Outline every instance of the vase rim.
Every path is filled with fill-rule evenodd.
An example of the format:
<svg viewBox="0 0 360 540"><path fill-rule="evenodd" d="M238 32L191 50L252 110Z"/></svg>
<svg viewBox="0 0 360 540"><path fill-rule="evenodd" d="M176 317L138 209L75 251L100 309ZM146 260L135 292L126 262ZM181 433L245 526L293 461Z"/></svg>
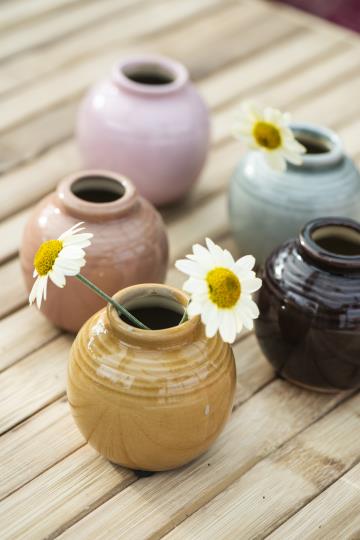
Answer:
<svg viewBox="0 0 360 540"><path fill-rule="evenodd" d="M310 143L312 142L320 146L325 147L326 150L320 153L307 153L302 156L302 163L300 166L289 164L291 167L298 168L327 168L341 161L344 156L343 146L340 137L332 130L324 126L306 122L293 122L289 125L295 135L302 135L304 139L308 139Z"/></svg>
<svg viewBox="0 0 360 540"><path fill-rule="evenodd" d="M360 271L360 223L354 220L346 218L325 217L312 220L305 225L301 231L299 239L302 250L314 261L331 269L338 269L352 271ZM324 241L336 238L339 242L344 241L343 248L347 242L354 246L358 252L355 256L347 254L339 247L336 251L330 249Z"/></svg>
<svg viewBox="0 0 360 540"><path fill-rule="evenodd" d="M69 213L78 218L108 220L116 218L127 213L135 204L137 197L137 192L135 186L128 178L106 170L90 169L76 172L65 177L59 184L56 191L58 197ZM115 197L114 200L104 202L87 200L79 196L82 190L86 189L106 193L113 193Z"/></svg>
<svg viewBox="0 0 360 540"><path fill-rule="evenodd" d="M108 304L107 309L107 315L111 326L118 336L127 343L137 346L145 346L148 348L171 348L183 345L192 341L201 324L199 316L194 317L179 325L157 330L146 330L135 327L127 323L119 317L115 309L112 305ZM148 298L162 298L168 300L174 304L180 304L184 309L188 304L188 297L183 291L167 285L147 283L130 286L118 292L112 297L117 301L126 307L133 301L137 299Z"/></svg>
<svg viewBox="0 0 360 540"><path fill-rule="evenodd" d="M189 78L188 71L184 65L167 57L155 54L148 54L144 55L135 55L124 58L114 65L112 74L114 83L118 86L131 92L147 95L162 95L171 93L177 91L185 85ZM136 70L160 75L168 78L169 82L158 84L149 84L135 81L130 78L125 71L136 73Z"/></svg>

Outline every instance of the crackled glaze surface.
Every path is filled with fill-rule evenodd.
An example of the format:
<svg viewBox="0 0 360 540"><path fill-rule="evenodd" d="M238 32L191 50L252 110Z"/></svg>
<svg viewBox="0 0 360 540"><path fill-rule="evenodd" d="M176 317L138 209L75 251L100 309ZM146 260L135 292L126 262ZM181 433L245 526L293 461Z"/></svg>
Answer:
<svg viewBox="0 0 360 540"><path fill-rule="evenodd" d="M265 264L262 287L257 298L261 316L255 323L256 334L263 351L278 373L291 381L317 389L331 391L360 387L360 256L335 256L311 242L308 229L329 223L345 223L359 231L360 243L360 224L350 220L332 219L316 220L307 226L299 239L290 240L274 251Z"/></svg>
<svg viewBox="0 0 360 540"><path fill-rule="evenodd" d="M129 326L119 319L111 307L97 313L83 326L72 347L68 373L68 396L74 419L85 438L96 450L110 460L130 468L157 471L169 469L183 465L207 450L220 433L231 411L236 382L235 363L231 348L218 337L206 339L199 317L178 326L162 330L146 331ZM127 296L139 293L171 295L185 306L188 298L182 293L168 286L133 286L115 296L124 305Z"/></svg>
<svg viewBox="0 0 360 540"><path fill-rule="evenodd" d="M306 154L302 166L293 166L289 164L286 173L278 173L267 166L262 155L256 152L249 152L241 160L233 175L230 186L229 201L230 221L237 242L243 254L252 253L259 265L263 265L267 256L278 246L288 239L297 236L304 225L310 220L325 216L344 216L354 219L360 219L360 173L351 159L343 153L341 143L336 134L329 130L309 124L293 124L294 132L300 134L305 133L315 142L325 142L330 151L318 154Z"/></svg>
<svg viewBox="0 0 360 540"><path fill-rule="evenodd" d="M119 289L138 283L149 282L162 282L165 278L168 259L168 243L165 228L160 215L146 200L139 196L131 182L123 177L103 171L84 171L66 178L60 183L56 191L43 199L37 206L31 216L24 231L21 252L21 264L27 288L30 292L33 282L33 258L40 244L46 240L56 238L63 232L80 221L84 221L86 230L94 234L91 245L86 250L86 265L80 272L111 296ZM47 301L42 303L41 310L55 325L75 333L91 315L104 306L105 302L86 287L75 278L68 278L65 288L59 289L49 281ZM99 203L83 200L74 195L71 190L76 181L88 178L111 178L125 189L122 197L112 202Z"/></svg>
<svg viewBox="0 0 360 540"><path fill-rule="evenodd" d="M77 140L85 165L90 168L105 168L125 175L132 179L141 194L157 206L173 202L186 194L200 174L207 155L209 142L209 120L207 107L194 87L189 81L186 67L169 59L156 55L127 57L115 66L111 77L98 83L85 97L79 110L77 125ZM131 80L126 74L128 69L169 73L173 80L168 84L145 84Z"/></svg>

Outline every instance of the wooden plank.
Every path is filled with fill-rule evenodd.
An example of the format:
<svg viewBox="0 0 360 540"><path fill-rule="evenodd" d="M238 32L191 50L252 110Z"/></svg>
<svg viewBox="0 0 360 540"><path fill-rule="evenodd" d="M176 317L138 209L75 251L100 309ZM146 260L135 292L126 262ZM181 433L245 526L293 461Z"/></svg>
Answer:
<svg viewBox="0 0 360 540"><path fill-rule="evenodd" d="M66 364L72 339L68 336L61 336L56 339L0 374L0 382L2 401L2 406L0 412L0 433L5 432L64 394L65 390L65 378Z"/></svg>
<svg viewBox="0 0 360 540"><path fill-rule="evenodd" d="M13 215L4 221L0 222L0 265L16 255L20 245L23 231L23 229L28 219L32 209L26 209Z"/></svg>
<svg viewBox="0 0 360 540"><path fill-rule="evenodd" d="M147 538L159 538L212 499L244 474L258 462L312 423L324 415L343 399L345 395L329 396L301 390L280 380L276 380L243 404L234 412L222 435L209 452L185 468L140 479L134 486L130 486L106 502L76 524L65 531L59 538L95 539L99 540L107 538L132 538L133 540Z"/></svg>
<svg viewBox="0 0 360 540"><path fill-rule="evenodd" d="M360 438L353 435L358 426L360 410L360 394L345 402L301 433L281 448L259 463L237 481L167 535L166 540L192 538L208 540L220 538L264 538L305 504L320 493L353 466L360 457ZM310 530L314 534L313 538L351 538L339 528L340 523L335 518L333 524L338 523L337 534L331 535L331 528L324 529L326 512L321 512L325 507L316 499L276 531L270 538L285 539L308 538ZM335 517L339 508L341 517L345 517L339 507L339 490L334 491L337 495L337 501L333 500L328 516ZM349 504L355 493L355 489L344 506L350 509ZM357 492L357 504L360 505L360 496Z"/></svg>
<svg viewBox="0 0 360 540"><path fill-rule="evenodd" d="M2 523L2 539L44 538L56 532L56 528L65 523L71 523L76 516L80 505L83 512L88 512L101 503L104 497L111 493L117 493L136 480L136 475L129 470L118 467L105 460L89 447L85 446L76 451L66 459L66 469L62 461L18 492L1 502L1 509L7 518Z"/></svg>
<svg viewBox="0 0 360 540"><path fill-rule="evenodd" d="M14 259L0 266L0 282L2 286L0 308L0 319L18 308L23 306L27 301L28 297L24 284L20 268L19 259Z"/></svg>
<svg viewBox="0 0 360 540"><path fill-rule="evenodd" d="M85 441L76 426L71 416L66 398L65 397L56 401L18 426L1 437L0 452L0 476L2 480L0 487L0 499L2 499L54 465L62 460L83 445ZM0 502L0 513L3 507Z"/></svg>
<svg viewBox="0 0 360 540"><path fill-rule="evenodd" d="M192 42L185 38L190 30L190 24L169 34L152 40L148 44L148 52L154 52L165 53L181 60L186 60L193 77L198 78L205 75L219 67L219 62L224 65L251 52L261 49L264 43L288 35L295 30L286 28L279 23L275 25L269 23L268 17L262 24L264 28L260 40L249 42L240 30L244 28L245 33L251 30L251 22L257 21L260 15L266 16L267 10L257 4L236 5L228 7L219 14L211 14L191 23L191 31L198 35L198 39L204 38L204 47L193 51ZM26 85L22 91L3 99L0 109L0 131L6 130L59 104L75 98L79 98L90 84L109 73L114 63L119 57L119 50L112 50L87 59L75 65L69 65L67 69L59 70L39 84L30 87ZM221 47L221 57L219 52L210 56L208 47L215 52L216 44L221 39L230 46ZM228 28L228 20L232 20L232 28ZM205 58L205 48L207 53Z"/></svg>
<svg viewBox="0 0 360 540"><path fill-rule="evenodd" d="M141 9L128 11L121 16L121 32L119 32L119 21L117 17L113 17L108 20L102 21L96 28L96 33L92 27L83 29L75 34L67 36L66 40L61 40L48 44L46 49L34 50L24 56L16 57L9 63L4 65L0 79L0 92L7 93L18 90L25 84L29 86L69 65L73 65L90 56L95 57L100 53L116 51L118 56L124 47L139 45L140 40L151 38L165 31L172 31L179 25L190 23L196 17L205 15L220 7L224 11L224 4L219 0L200 0L195 3L190 0L172 1L172 8L168 9L168 0L152 0L141 3ZM142 50L148 47L143 43Z"/></svg>
<svg viewBox="0 0 360 540"><path fill-rule="evenodd" d="M21 52L30 50L36 47L43 47L47 44L77 32L83 28L92 25L94 30L101 21L112 16L120 16L123 11L143 1L144 0L121 0L120 4L118 0L102 0L102 2L83 2L79 4L75 4L69 9L61 11L57 13L51 14L44 20L39 18L15 32L10 31L3 31L0 37L0 61L4 61Z"/></svg>
<svg viewBox="0 0 360 540"><path fill-rule="evenodd" d="M289 520L273 534L269 537L273 540L287 538L301 538L305 540L337 540L341 538L351 539L355 540L360 538L360 497L359 493L360 485L360 465L357 465Z"/></svg>
<svg viewBox="0 0 360 540"><path fill-rule="evenodd" d="M61 10L79 2L79 0L41 0L41 2L30 2L27 0L18 0L15 2L2 2L1 9L0 30L7 30L25 23L28 24L35 19L42 18L52 12Z"/></svg>
<svg viewBox="0 0 360 540"><path fill-rule="evenodd" d="M303 31L288 37L285 43L273 44L269 47L265 47L256 55L228 67L216 73L208 80L199 82L199 88L210 106L215 109L223 106L225 102L249 96L254 91L260 92L269 86L273 87L275 83L292 81L294 76L312 66L321 67L322 63L351 48L341 40L341 33L336 39L321 35L317 32ZM352 49L352 54L356 57L357 53ZM283 53L286 46L286 54Z"/></svg>
<svg viewBox="0 0 360 540"><path fill-rule="evenodd" d="M76 478L81 486L90 454L95 454L87 448L73 454L83 443L82 436L77 431L64 400L59 400L14 430L5 435L0 446L0 474L4 473L3 488L0 492L0 498L13 493L0 506L0 510L17 522L9 526L9 530L5 529L5 538L9 537L16 538L21 536L27 528L37 537L53 535L59 527L65 528L72 519L78 519L99 502L99 488L98 484L90 486L84 498L73 499L73 491L77 486ZM238 376L238 383L235 401L236 408L247 400L262 387L273 379L273 371L260 354L255 340L247 338L234 345ZM102 484L100 492L105 499L114 495L113 489L118 486L116 471L122 470L98 456L93 467L101 466ZM17 469L10 466L15 450L18 461L22 464ZM29 497L32 501L32 510L24 517L24 508ZM68 512L68 500L72 500L72 514ZM53 487L58 484L57 492ZM59 464L51 468L57 461ZM22 519L18 518L21 511Z"/></svg>
<svg viewBox="0 0 360 540"><path fill-rule="evenodd" d="M43 315L34 307L27 306L0 321L0 372L7 368L25 356L36 350L53 339L60 334L60 330L51 325Z"/></svg>

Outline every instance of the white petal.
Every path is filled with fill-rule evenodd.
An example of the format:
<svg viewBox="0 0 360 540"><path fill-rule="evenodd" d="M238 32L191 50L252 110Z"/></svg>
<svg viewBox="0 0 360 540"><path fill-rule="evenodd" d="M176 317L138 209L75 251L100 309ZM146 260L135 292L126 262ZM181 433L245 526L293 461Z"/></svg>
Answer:
<svg viewBox="0 0 360 540"><path fill-rule="evenodd" d="M231 343L235 342L236 334L236 318L234 312L229 310L224 310L220 313L221 317L219 331L222 338L224 342Z"/></svg>
<svg viewBox="0 0 360 540"><path fill-rule="evenodd" d="M51 280L57 287L62 288L65 286L66 282L65 276L54 268L49 274L49 277Z"/></svg>
<svg viewBox="0 0 360 540"><path fill-rule="evenodd" d="M61 240L63 240L70 236L74 235L75 234L81 230L83 230L86 228L80 226L84 224L84 222L79 222L70 228L60 235L58 239Z"/></svg>
<svg viewBox="0 0 360 540"><path fill-rule="evenodd" d="M183 290L189 293L206 293L208 292L208 288L207 284L204 280L191 277L183 284Z"/></svg>
<svg viewBox="0 0 360 540"><path fill-rule="evenodd" d="M31 291L29 295L29 304L32 305L36 298L37 289L39 285L40 277L38 277L35 281L32 287Z"/></svg>
<svg viewBox="0 0 360 540"><path fill-rule="evenodd" d="M238 259L235 264L237 269L241 269L243 271L251 271L255 264L255 258L251 255L247 255Z"/></svg>
<svg viewBox="0 0 360 540"><path fill-rule="evenodd" d="M80 247L86 247L90 245L91 245L90 239L93 238L93 234L89 233L82 233L84 234L79 234L74 236L70 236L63 240L64 247L73 245L77 245Z"/></svg>
<svg viewBox="0 0 360 540"><path fill-rule="evenodd" d="M38 309L40 309L43 295L44 289L46 282L46 276L41 276L39 280L39 283L36 292L36 302Z"/></svg>
<svg viewBox="0 0 360 540"><path fill-rule="evenodd" d="M284 172L286 169L286 162L284 158L280 152L270 151L264 153L265 158L270 168L279 172Z"/></svg>
<svg viewBox="0 0 360 540"><path fill-rule="evenodd" d="M206 238L206 243L209 250L214 260L215 265L219 266L223 264L223 252L222 248L214 243L210 238Z"/></svg>
<svg viewBox="0 0 360 540"><path fill-rule="evenodd" d="M36 269L34 269L33 274L33 278L36 278L38 275L38 273Z"/></svg>
<svg viewBox="0 0 360 540"><path fill-rule="evenodd" d="M250 294L256 291L260 288L262 284L262 280L259 278L254 278L252 279L246 280L242 280L241 283L241 288L242 292L246 294Z"/></svg>
<svg viewBox="0 0 360 540"><path fill-rule="evenodd" d="M197 302L192 299L190 303L187 308L188 314L190 318L195 316L201 314L202 312L203 307L201 303Z"/></svg>
<svg viewBox="0 0 360 540"><path fill-rule="evenodd" d="M245 310L247 314L253 318L258 318L259 314L259 310L257 304L249 297L245 296L240 298L240 300L238 309L242 310L243 309Z"/></svg>
<svg viewBox="0 0 360 540"><path fill-rule="evenodd" d="M213 265L214 262L212 257L209 251L203 246L199 244L195 244L194 246L193 244L193 249L194 257L195 255L197 261L203 265L207 270L210 270Z"/></svg>
<svg viewBox="0 0 360 540"><path fill-rule="evenodd" d="M208 317L208 319L205 325L205 332L207 337L210 338L214 336L218 330L219 329L218 310L215 309L211 311Z"/></svg>
<svg viewBox="0 0 360 540"><path fill-rule="evenodd" d="M206 272L197 262L188 260L187 259L184 259L176 261L175 266L177 269L184 273L196 278L204 278L206 274Z"/></svg>
<svg viewBox="0 0 360 540"><path fill-rule="evenodd" d="M48 274L47 276L46 274L45 279L43 294L44 299L46 302L47 296L47 292L48 278Z"/></svg>
<svg viewBox="0 0 360 540"><path fill-rule="evenodd" d="M85 251L80 247L72 245L68 246L65 246L60 252L58 256L58 257L62 259L65 258L72 259L76 259L83 258L85 255Z"/></svg>

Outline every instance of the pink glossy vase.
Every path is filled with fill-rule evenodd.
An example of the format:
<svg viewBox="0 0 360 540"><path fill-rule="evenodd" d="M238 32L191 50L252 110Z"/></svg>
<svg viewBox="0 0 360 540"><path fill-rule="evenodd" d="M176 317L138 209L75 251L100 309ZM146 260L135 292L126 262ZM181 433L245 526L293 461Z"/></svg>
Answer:
<svg viewBox="0 0 360 540"><path fill-rule="evenodd" d="M162 205L176 201L185 195L199 176L205 161L209 144L209 118L207 108L199 94L189 80L188 73L184 66L172 60L158 56L139 56L125 59L116 65L110 78L100 82L89 92L83 101L78 114L77 135L79 147L86 167L105 168L130 177L141 194L156 205Z"/></svg>
<svg viewBox="0 0 360 540"><path fill-rule="evenodd" d="M106 171L89 170L74 174L61 181L56 191L44 198L37 206L30 217L24 231L20 256L22 269L29 293L34 281L32 276L34 255L42 242L59 237L65 231L80 221L84 221L87 231L94 234L91 245L86 250L86 265L82 268L81 273L110 295L130 285L151 282L164 282L168 259L168 241L162 218L152 205L137 193L132 183L125 178ZM76 278L71 276L62 290L49 282L47 300L41 304L41 312L56 325L71 332L77 332L84 322L97 311L105 306L105 302Z"/></svg>

